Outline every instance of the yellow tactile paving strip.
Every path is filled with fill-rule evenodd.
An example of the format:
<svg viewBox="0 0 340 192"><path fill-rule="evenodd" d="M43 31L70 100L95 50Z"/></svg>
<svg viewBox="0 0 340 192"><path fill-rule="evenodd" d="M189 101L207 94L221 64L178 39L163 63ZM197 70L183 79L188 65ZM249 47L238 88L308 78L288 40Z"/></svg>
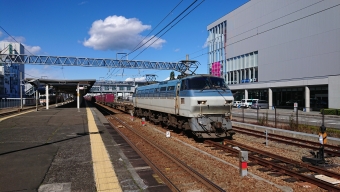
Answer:
<svg viewBox="0 0 340 192"><path fill-rule="evenodd" d="M1 118L0 117L0 122L7 119L20 115L35 111L36 110L28 110L30 111L23 112L13 115Z"/></svg>
<svg viewBox="0 0 340 192"><path fill-rule="evenodd" d="M107 151L103 142L100 134L90 134L90 137L92 156L94 173L97 190L98 191L122 191L110 160ZM89 131L90 133L97 132L99 131L95 123L94 118L90 109L86 107L87 113Z"/></svg>

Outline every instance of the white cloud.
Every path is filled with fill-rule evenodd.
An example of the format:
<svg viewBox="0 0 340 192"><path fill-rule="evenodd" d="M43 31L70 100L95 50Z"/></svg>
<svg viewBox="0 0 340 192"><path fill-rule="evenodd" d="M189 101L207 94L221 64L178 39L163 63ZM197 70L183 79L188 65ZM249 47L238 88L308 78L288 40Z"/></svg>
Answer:
<svg viewBox="0 0 340 192"><path fill-rule="evenodd" d="M23 44L25 47L25 54L30 54L28 55L34 54L32 55L38 54L41 50L40 46L31 46Z"/></svg>
<svg viewBox="0 0 340 192"><path fill-rule="evenodd" d="M207 38L203 46L201 47L204 48L208 47L208 38Z"/></svg>
<svg viewBox="0 0 340 192"><path fill-rule="evenodd" d="M126 81L132 81L141 82L145 82L146 80L146 78L145 77L131 78L130 77L125 80Z"/></svg>
<svg viewBox="0 0 340 192"><path fill-rule="evenodd" d="M173 51L175 52L179 52L181 50L178 48Z"/></svg>
<svg viewBox="0 0 340 192"><path fill-rule="evenodd" d="M117 51L126 50L133 50L141 41L146 42L154 36L146 37L142 36L141 33L146 30L150 30L152 26L148 25L143 25L141 21L136 18L127 18L120 16L113 15L108 17L103 20L98 20L93 22L92 26L88 33L91 36L83 41L83 45L87 47L91 47L96 50L113 50ZM162 39L158 39L158 41L156 37L144 45L144 47L149 46L157 49L162 47L162 46L166 41Z"/></svg>
<svg viewBox="0 0 340 192"><path fill-rule="evenodd" d="M79 5L83 5L87 3L88 3L88 1L84 1L78 4Z"/></svg>
<svg viewBox="0 0 340 192"><path fill-rule="evenodd" d="M14 42L14 43L18 42L22 44L25 48L25 54L30 54L28 55L34 54L38 54L41 50L40 46L34 46L26 45L24 42L26 41L25 37L19 36L15 36L17 37L8 37L2 40L2 41L9 42ZM1 37L1 33L0 35Z"/></svg>
<svg viewBox="0 0 340 192"><path fill-rule="evenodd" d="M17 42L22 43L26 41L26 39L24 37L20 36L13 36L15 37L8 36L8 37L2 40L2 41L9 42Z"/></svg>
<svg viewBox="0 0 340 192"><path fill-rule="evenodd" d="M0 31L0 37L1 37L3 33Z"/></svg>

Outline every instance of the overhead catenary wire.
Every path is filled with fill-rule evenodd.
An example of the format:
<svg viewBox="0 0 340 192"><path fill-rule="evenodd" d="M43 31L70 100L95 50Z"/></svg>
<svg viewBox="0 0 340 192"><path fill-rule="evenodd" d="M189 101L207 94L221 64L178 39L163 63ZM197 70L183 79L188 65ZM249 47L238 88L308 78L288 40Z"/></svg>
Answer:
<svg viewBox="0 0 340 192"><path fill-rule="evenodd" d="M161 23L175 10L183 1L184 0L181 0L166 16L149 32L132 50L134 50L148 37Z"/></svg>
<svg viewBox="0 0 340 192"><path fill-rule="evenodd" d="M15 42L19 43L21 42L19 42L11 35L1 26L0 27L6 34L12 38ZM26 75L30 76L34 78L40 78L35 76L34 76L19 70L19 72L22 72ZM28 50L27 50L24 45L24 49L28 51L31 55L35 55L33 54ZM7 47L5 49L9 47L7 45ZM1 53L3 50L0 52Z"/></svg>
<svg viewBox="0 0 340 192"><path fill-rule="evenodd" d="M125 57L133 53L142 47L149 42L154 38L160 33L164 30L179 17L183 14L192 6L198 1L196 0L192 3L183 11L174 19L162 29L148 40L147 41L143 43L144 40L160 25L175 9L181 4L183 0L182 0L166 15L168 16L165 16L149 34L145 36L143 40L135 46L135 48L131 52L123 56L122 57L121 59L125 56ZM113 74L113 72L112 72L108 75L107 75L106 79L110 78ZM155 41L154 42L150 44L147 48L151 46ZM132 59L132 60L136 58L139 54L137 56ZM139 44L144 43L141 45ZM157 41L159 38L156 40Z"/></svg>
<svg viewBox="0 0 340 192"><path fill-rule="evenodd" d="M1 26L0 27L6 34L12 38L15 42L19 43L21 42L19 42L11 35ZM29 51L29 50L25 48L25 45L24 48L26 51L32 55L35 55L33 54Z"/></svg>
<svg viewBox="0 0 340 192"><path fill-rule="evenodd" d="M142 53L154 43L159 40L159 38L166 34L167 32L175 26L182 20L187 16L194 10L204 2L206 0L203 0L191 10L180 19L168 29L155 40L145 48L138 54L132 59L132 60L134 59ZM190 7L192 6L190 5L185 11ZM180 16L183 12L179 15ZM170 25L172 23L171 21ZM178 18L177 16L176 19ZM157 34L159 34L158 32Z"/></svg>
<svg viewBox="0 0 340 192"><path fill-rule="evenodd" d="M144 43L137 48L132 51L133 52L128 53L128 55L132 54L133 53L145 45L153 39L159 34L163 31L170 25L174 22L183 14L192 6L198 1L196 0L192 3L183 11L177 16L168 24L162 29L152 37ZM147 48L152 45L155 41L154 42L150 44ZM176 25L178 23L177 21ZM139 55L141 54L136 55L138 56ZM136 56L134 57L135 59L136 57ZM174 25L171 27L172 28ZM156 40L157 41L159 38Z"/></svg>
<svg viewBox="0 0 340 192"><path fill-rule="evenodd" d="M251 36L245 37L234 42L223 46L224 49L230 46L231 45L238 43L245 40L270 31L286 25L309 17L322 12L338 6L340 5L340 4L338 4L333 6L332 6L316 12L310 14L305 16L285 23L268 29ZM317 2L302 8L295 11L282 16L278 18L272 20L265 23L252 28L239 34L237 34L225 40L230 40L238 36L255 29L259 27L263 26L272 22L290 15L294 13L298 12L315 5L325 0L322 0ZM205 52L207 53L202 53L202 54L192 58L192 59L196 58L209 54L209 52ZM201 50L196 51L197 52Z"/></svg>

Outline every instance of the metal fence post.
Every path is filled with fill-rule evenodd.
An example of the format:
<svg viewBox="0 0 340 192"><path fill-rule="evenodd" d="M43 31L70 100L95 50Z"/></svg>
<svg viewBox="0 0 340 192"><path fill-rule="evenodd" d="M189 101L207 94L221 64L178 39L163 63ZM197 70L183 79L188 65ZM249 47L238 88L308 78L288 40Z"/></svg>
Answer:
<svg viewBox="0 0 340 192"><path fill-rule="evenodd" d="M259 113L258 115L259 111L259 107L257 105L257 121L259 121L259 115L258 117Z"/></svg>
<svg viewBox="0 0 340 192"><path fill-rule="evenodd" d="M298 108L296 108L296 127L297 129L299 124L298 123Z"/></svg>
<svg viewBox="0 0 340 192"><path fill-rule="evenodd" d="M275 108L275 128L277 128L277 123L276 110L276 106Z"/></svg>

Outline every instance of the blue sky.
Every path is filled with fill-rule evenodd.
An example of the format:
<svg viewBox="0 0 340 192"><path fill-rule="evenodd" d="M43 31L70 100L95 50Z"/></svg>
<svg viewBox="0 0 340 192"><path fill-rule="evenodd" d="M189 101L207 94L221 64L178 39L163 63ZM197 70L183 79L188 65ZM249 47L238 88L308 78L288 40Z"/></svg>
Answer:
<svg viewBox="0 0 340 192"><path fill-rule="evenodd" d="M199 61L200 65L196 73L203 74L207 73L207 49L205 45L208 35L207 26L216 20L247 2L248 0L196 0L14 0L0 0L0 27L0 41L14 41L10 36L14 37L19 42L24 43L26 50L26 54L61 56L88 57L95 58L107 58L116 59L117 53L131 53L136 45L151 38L153 36L157 36L144 46L128 56L129 60L176 62L185 59L188 53L190 59ZM134 78L138 80L145 78L145 74L155 74L158 81L167 79L171 71L165 70L147 70L125 69L119 69L92 67L64 67L48 65L26 65L25 77L41 78L43 76L53 79L98 79L122 81ZM165 28L162 33L158 33L172 21L194 2L194 4L187 11L170 25L171 26L200 3L200 5L163 35L162 35L169 27ZM175 72L176 77L179 72ZM118 58L123 56L119 54Z"/></svg>

